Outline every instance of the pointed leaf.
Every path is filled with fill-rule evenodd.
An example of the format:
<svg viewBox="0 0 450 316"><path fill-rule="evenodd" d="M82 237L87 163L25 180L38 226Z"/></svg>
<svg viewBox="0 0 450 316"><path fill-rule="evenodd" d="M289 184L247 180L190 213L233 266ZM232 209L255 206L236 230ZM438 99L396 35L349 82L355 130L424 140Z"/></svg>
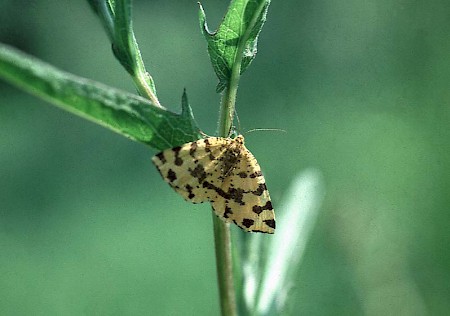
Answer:
<svg viewBox="0 0 450 316"><path fill-rule="evenodd" d="M156 88L152 77L146 70L142 58L134 33L132 25L132 8L130 0L88 0L94 12L100 19L108 35L111 42L114 55L124 68L133 78L140 94L148 97L154 101L158 107L159 103L156 97Z"/></svg>
<svg viewBox="0 0 450 316"><path fill-rule="evenodd" d="M201 28L208 45L208 51L214 69L219 80L216 91L220 92L226 87L230 79L233 67L238 67L239 73L243 73L248 67L257 54L257 44L258 36L265 21L270 0L232 0L227 12L218 29L214 32L208 31L205 12L200 4L199 16Z"/></svg>
<svg viewBox="0 0 450 316"><path fill-rule="evenodd" d="M50 102L65 110L69 111L113 130L131 139L145 143L157 149L162 150L186 143L200 138L199 130L194 120L191 109L188 104L186 95L183 96L182 113L176 114L160 107L155 106L149 101L143 98L102 84L94 81L72 75L5 45L0 44L0 76L9 82L24 90Z"/></svg>
<svg viewBox="0 0 450 316"><path fill-rule="evenodd" d="M292 280L297 272L307 243L309 239L317 217L324 193L321 175L319 171L315 169L308 169L297 175L290 186L286 199L279 209L278 216L278 232L271 241L268 251L270 255L267 260L263 277L260 284L258 302L256 306L258 315L275 315L284 314L288 297L289 291L293 285Z"/></svg>

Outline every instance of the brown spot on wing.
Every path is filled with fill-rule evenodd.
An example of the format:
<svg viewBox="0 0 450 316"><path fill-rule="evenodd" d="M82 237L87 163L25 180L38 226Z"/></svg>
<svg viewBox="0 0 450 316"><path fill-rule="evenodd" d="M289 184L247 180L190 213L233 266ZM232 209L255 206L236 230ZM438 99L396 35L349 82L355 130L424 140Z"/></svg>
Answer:
<svg viewBox="0 0 450 316"><path fill-rule="evenodd" d="M193 199L195 197L195 193L194 195L193 190L194 188L188 184L185 187L189 194L188 197L189 199Z"/></svg>
<svg viewBox="0 0 450 316"><path fill-rule="evenodd" d="M242 222L242 225L246 227L247 228L251 227L254 223L254 220L249 219L245 218L244 218Z"/></svg>
<svg viewBox="0 0 450 316"><path fill-rule="evenodd" d="M219 195L222 197L226 200L232 200L241 205L245 205L245 202L243 202L243 199L245 191L241 189L238 188L238 189L231 187L226 191L218 187L207 181L203 181L203 187L206 188L213 190Z"/></svg>
<svg viewBox="0 0 450 316"><path fill-rule="evenodd" d="M194 177L198 179L199 183L203 182L206 179L207 175L203 166L204 165L198 164L193 171L192 169L190 174Z"/></svg>
<svg viewBox="0 0 450 316"><path fill-rule="evenodd" d="M156 157L164 164L167 162L165 156L164 157L164 152L161 152L157 154Z"/></svg>
<svg viewBox="0 0 450 316"><path fill-rule="evenodd" d="M255 178L261 176L262 176L262 172L259 170L251 174L250 175L249 177L251 178Z"/></svg>
<svg viewBox="0 0 450 316"><path fill-rule="evenodd" d="M225 211L223 215L224 218L229 218L229 215L233 214L232 209L228 206L226 204L225 209Z"/></svg>
<svg viewBox="0 0 450 316"><path fill-rule="evenodd" d="M257 214L259 214L265 210L273 210L273 208L271 202L272 201L267 201L265 205L263 206L261 206L257 205L253 206L252 211Z"/></svg>
<svg viewBox="0 0 450 316"><path fill-rule="evenodd" d="M198 146L197 142L191 142L191 144L190 148L189 153L191 157L195 157L195 153L198 147Z"/></svg>
<svg viewBox="0 0 450 316"><path fill-rule="evenodd" d="M174 153L175 157L174 164L178 166L181 166L183 164L183 160L181 159L179 155L180 155L180 151L182 148L183 147L180 146L176 147L172 149Z"/></svg>
<svg viewBox="0 0 450 316"><path fill-rule="evenodd" d="M267 190L266 184L265 186L265 183L260 183L257 189L251 192L255 195L260 196Z"/></svg>
<svg viewBox="0 0 450 316"><path fill-rule="evenodd" d="M167 177L166 178L171 182L175 181L177 178L176 173L171 169L169 169L167 175Z"/></svg>
<svg viewBox="0 0 450 316"><path fill-rule="evenodd" d="M262 221L267 224L266 225L274 229L275 229L275 220L273 219L269 219L271 220L266 220Z"/></svg>

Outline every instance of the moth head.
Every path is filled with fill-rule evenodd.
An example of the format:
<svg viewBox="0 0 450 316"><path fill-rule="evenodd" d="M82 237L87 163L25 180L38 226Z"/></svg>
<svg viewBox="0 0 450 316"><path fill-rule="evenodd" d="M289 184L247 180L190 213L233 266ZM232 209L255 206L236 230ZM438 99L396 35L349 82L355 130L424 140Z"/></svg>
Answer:
<svg viewBox="0 0 450 316"><path fill-rule="evenodd" d="M234 140L237 144L242 145L244 144L244 136L242 135L238 135Z"/></svg>

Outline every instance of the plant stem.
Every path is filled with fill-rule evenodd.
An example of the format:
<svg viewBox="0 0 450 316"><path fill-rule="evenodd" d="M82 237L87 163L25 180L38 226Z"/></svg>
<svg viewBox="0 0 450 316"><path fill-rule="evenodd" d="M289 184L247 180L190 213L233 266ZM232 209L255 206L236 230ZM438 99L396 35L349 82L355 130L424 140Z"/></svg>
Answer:
<svg viewBox="0 0 450 316"><path fill-rule="evenodd" d="M242 58L238 57L235 61L232 68L229 84L223 94L221 108L220 112L219 129L220 136L224 137L228 137L232 127L233 117L235 110L235 105L237 93L238 85L240 77L240 73ZM237 56L242 56L243 50L238 49Z"/></svg>
<svg viewBox="0 0 450 316"><path fill-rule="evenodd" d="M234 287L233 271L231 245L231 237L229 224L224 222L213 213L213 221L215 242L216 262L218 282L221 311L222 316L237 315L236 308L235 288ZM237 86L234 90L234 97L230 92L229 85L222 96L219 125L219 134L223 137L228 137L229 131L231 128Z"/></svg>
<svg viewBox="0 0 450 316"><path fill-rule="evenodd" d="M240 80L241 66L245 48L245 44L247 41L258 20L258 19L266 4L263 0L259 5L244 33L241 37L236 53L231 71L230 79L227 88L224 92L222 100L219 124L219 132L221 137L228 137L232 126L234 111L235 113L235 105L239 80Z"/></svg>
<svg viewBox="0 0 450 316"><path fill-rule="evenodd" d="M213 221L215 241L216 262L219 291L221 310L221 314L224 316L233 316L237 315L235 293L232 266L231 243L230 225L224 222L213 213Z"/></svg>
<svg viewBox="0 0 450 316"><path fill-rule="evenodd" d="M236 298L234 284L233 266L231 246L231 237L229 224L224 222L213 213L217 273L221 308L221 312L223 316L233 316L237 315ZM246 43L255 25L260 14L264 8L266 2L261 2L259 7L241 38L237 49L228 84L222 96L218 130L221 137L229 137L232 127L238 86L240 78L242 59L244 52Z"/></svg>
<svg viewBox="0 0 450 316"><path fill-rule="evenodd" d="M150 100L151 100L154 105L160 108L163 108L160 103L156 95L149 85L149 81L153 79L148 80L151 78L149 73L144 70L139 69L137 76L134 79L136 85L141 95L148 98Z"/></svg>
<svg viewBox="0 0 450 316"><path fill-rule="evenodd" d="M216 261L220 300L222 315L231 316L237 315L233 270L231 244L231 237L229 224L224 222L213 213L213 220L215 241ZM219 123L219 134L223 137L228 137L232 127L233 117L240 73L242 52L236 59L232 69L230 80L228 85L222 96Z"/></svg>

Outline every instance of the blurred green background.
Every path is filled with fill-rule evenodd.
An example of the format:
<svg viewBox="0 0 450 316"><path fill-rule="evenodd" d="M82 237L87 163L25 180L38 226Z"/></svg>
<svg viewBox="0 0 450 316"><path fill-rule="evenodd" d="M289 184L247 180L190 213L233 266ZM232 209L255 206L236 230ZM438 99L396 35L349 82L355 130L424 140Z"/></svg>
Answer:
<svg viewBox="0 0 450 316"><path fill-rule="evenodd" d="M296 315L446 315L450 309L450 40L450 4L448 0L307 1L285 0L272 2L266 24L260 36L258 56L241 80L237 108L242 128L283 128L289 133L257 132L246 135L247 144L262 165L275 207L280 204L294 174L312 166L321 172L326 195L291 292L294 299L289 309ZM218 310L211 216L208 205L190 205L174 194L161 180L150 160L155 151L72 115L0 82L0 315L147 315L215 315ZM196 1L159 1L134 1L135 32L148 69L154 77L162 104L173 110L179 110L182 88L186 87L198 124L208 134L214 134L220 96L214 92L216 81L198 25ZM132 82L114 59L106 35L85 1L45 0L21 2L2 0L0 7L0 39L69 72L133 92ZM215 27L226 10L227 1L203 0L211 29Z"/></svg>

